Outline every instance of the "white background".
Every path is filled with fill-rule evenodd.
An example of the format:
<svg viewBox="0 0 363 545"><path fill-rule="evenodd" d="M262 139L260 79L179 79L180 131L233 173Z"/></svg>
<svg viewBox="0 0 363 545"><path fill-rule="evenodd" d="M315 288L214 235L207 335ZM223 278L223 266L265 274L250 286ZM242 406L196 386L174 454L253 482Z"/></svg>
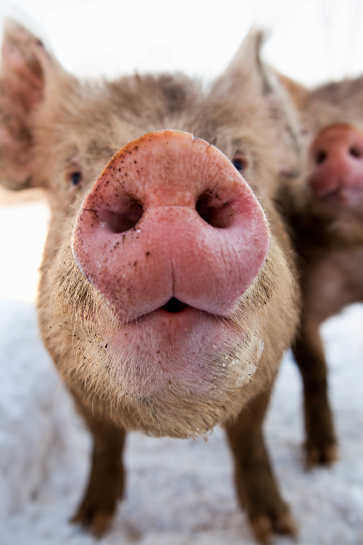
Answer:
<svg viewBox="0 0 363 545"><path fill-rule="evenodd" d="M363 3L359 0L223 0L219 1L197 0L170 1L160 0L117 1L113 0L23 0L15 5L2 0L0 11L18 13L31 19L48 37L57 55L66 67L80 74L106 73L111 74L138 69L156 70L175 69L186 71L190 74L213 75L220 71L238 46L247 29L253 24L265 27L271 31L271 38L266 49L266 57L280 69L306 83L310 83L361 71L363 66L362 50L363 38L361 31L363 16Z"/></svg>

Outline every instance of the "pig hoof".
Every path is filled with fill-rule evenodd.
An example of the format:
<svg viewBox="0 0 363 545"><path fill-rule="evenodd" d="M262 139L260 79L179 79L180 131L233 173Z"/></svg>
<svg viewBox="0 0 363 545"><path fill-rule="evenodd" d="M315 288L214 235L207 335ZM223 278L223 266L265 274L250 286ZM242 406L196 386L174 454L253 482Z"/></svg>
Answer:
<svg viewBox="0 0 363 545"><path fill-rule="evenodd" d="M264 545L269 545L272 541L274 534L280 534L294 538L297 538L297 524L289 511L287 511L278 515L261 515L251 521L252 529L256 539L260 543Z"/></svg>
<svg viewBox="0 0 363 545"><path fill-rule="evenodd" d="M110 528L114 513L114 509L112 512L103 510L93 505L87 504L89 505L81 505L70 521L73 524L79 524L96 538L101 538L107 533Z"/></svg>
<svg viewBox="0 0 363 545"><path fill-rule="evenodd" d="M338 447L336 443L330 443L326 444L308 444L305 446L306 454L306 465L308 470L314 467L319 465L326 466L330 466L336 462L339 458L338 451Z"/></svg>

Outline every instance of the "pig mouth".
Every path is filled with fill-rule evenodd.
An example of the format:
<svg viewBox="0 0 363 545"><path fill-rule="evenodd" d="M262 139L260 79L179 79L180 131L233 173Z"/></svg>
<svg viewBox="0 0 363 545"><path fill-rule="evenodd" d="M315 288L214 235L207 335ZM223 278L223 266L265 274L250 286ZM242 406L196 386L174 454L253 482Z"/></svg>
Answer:
<svg viewBox="0 0 363 545"><path fill-rule="evenodd" d="M167 302L166 304L161 307L161 310L163 310L168 313L175 314L175 313L179 313L186 309L188 306L187 304L174 297L171 297Z"/></svg>
<svg viewBox="0 0 363 545"><path fill-rule="evenodd" d="M145 313L131 321L126 323L128 324L133 322L139 324L145 320L152 317L157 316L164 317L166 318L169 314L172 321L172 315L188 314L192 311L195 311L199 313L214 316L207 312L201 310L188 304L173 296L167 300L165 304L152 310L152 311Z"/></svg>
<svg viewBox="0 0 363 545"><path fill-rule="evenodd" d="M362 201L362 191L358 188L348 188L350 189L339 190L332 193L331 198L335 201L340 205L349 207L354 208L360 205Z"/></svg>
<svg viewBox="0 0 363 545"><path fill-rule="evenodd" d="M171 384L183 384L191 391L203 395L218 385L222 387L231 371L240 378L243 374L243 382L250 380L252 366L243 363L245 350L249 351L251 341L245 329L235 324L233 319L213 314L189 305L176 297L172 296L162 305L155 309L125 323L118 321L110 335L103 339L103 347L107 343L106 351L108 360L106 369L121 395L126 395L138 398L148 398L163 390Z"/></svg>
<svg viewBox="0 0 363 545"><path fill-rule="evenodd" d="M122 319L118 314L116 309L115 314L118 318L121 329L130 325L141 325L145 322L153 318L159 318L164 320L164 323L178 323L182 324L184 317L186 321L188 316L192 314L197 314L201 317L204 317L216 320L222 320L226 322L230 321L228 317L209 312L187 303L173 296L171 296L165 303L137 316L130 319Z"/></svg>
<svg viewBox="0 0 363 545"><path fill-rule="evenodd" d="M342 184L338 184L337 186L330 189L319 194L315 194L314 197L317 198L320 203L329 205L338 209L341 208L348 208L353 209L358 207L362 205L363 200L362 195L362 189L359 187L350 186L352 187L342 187Z"/></svg>

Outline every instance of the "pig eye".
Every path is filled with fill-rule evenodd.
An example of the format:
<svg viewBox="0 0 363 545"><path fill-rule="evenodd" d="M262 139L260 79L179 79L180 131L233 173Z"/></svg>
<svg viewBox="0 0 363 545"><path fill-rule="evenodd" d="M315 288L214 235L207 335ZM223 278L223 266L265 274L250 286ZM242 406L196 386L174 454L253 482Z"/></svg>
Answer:
<svg viewBox="0 0 363 545"><path fill-rule="evenodd" d="M232 161L232 163L236 169L236 170L240 172L244 172L245 171L247 167L247 163L246 159L240 156L235 156Z"/></svg>
<svg viewBox="0 0 363 545"><path fill-rule="evenodd" d="M81 171L75 171L71 173L69 177L72 184L72 185L76 186L79 185L82 179L82 175Z"/></svg>

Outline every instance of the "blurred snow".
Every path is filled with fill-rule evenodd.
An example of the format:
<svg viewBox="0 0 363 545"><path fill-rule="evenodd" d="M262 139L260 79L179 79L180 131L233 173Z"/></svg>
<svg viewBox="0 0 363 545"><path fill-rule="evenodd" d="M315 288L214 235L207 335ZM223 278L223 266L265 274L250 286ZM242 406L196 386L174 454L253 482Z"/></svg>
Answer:
<svg viewBox="0 0 363 545"><path fill-rule="evenodd" d="M0 197L0 231L1 235L0 242L1 259L0 278L0 299L14 299L20 301L34 301L38 279L38 267L40 263L40 257L45 240L48 215L48 210L45 204L41 202L31 203L21 206L2 206Z"/></svg>
<svg viewBox="0 0 363 545"><path fill-rule="evenodd" d="M225 1L219 4L204 0L179 2L141 1L132 3L92 0L52 2L41 0L24 0L18 3L17 12L25 11L48 37L56 54L67 68L81 75L111 74L146 69L177 69L209 77L218 73L228 61L251 23L263 24L274 30L266 48L266 57L286 73L308 83L359 71L363 68L361 23L363 16L363 5L359 0L290 2L281 0ZM41 344L37 330L34 306L37 276L48 216L45 204L39 203L0 207L0 520L0 545L87 545L96 542L66 522L79 499L86 476L89 440ZM331 370L332 399L336 411L342 458L331 470L320 469L307 474L302 469L300 444L302 440L300 386L296 371L287 356L280 375L266 427L271 452L282 489L300 524L300 545L363 545L363 481L362 398L363 306L355 305L323 326ZM253 545L244 517L237 507L232 486L232 466L221 430L216 430L207 442L147 438L138 434L130 434L126 460L129 471L127 498L118 512L113 531L101 543L109 545L138 543L142 545ZM2 1L0 15L9 11L9 3ZM288 542L276 539L276 545Z"/></svg>
<svg viewBox="0 0 363 545"><path fill-rule="evenodd" d="M112 75L139 70L182 70L188 73L208 77L218 74L227 63L239 45L248 28L255 24L271 30L271 35L265 49L266 59L291 76L308 84L361 72L363 68L361 23L363 19L363 3L359 0L306 0L302 2L283 0L225 0L221 2L186 0L182 2L159 0L131 2L112 0L63 0L59 2L50 2L46 0L20 0L16 2L3 0L0 4L0 17L5 14L15 15L46 36L57 56L66 67L81 75L92 75L101 73Z"/></svg>

